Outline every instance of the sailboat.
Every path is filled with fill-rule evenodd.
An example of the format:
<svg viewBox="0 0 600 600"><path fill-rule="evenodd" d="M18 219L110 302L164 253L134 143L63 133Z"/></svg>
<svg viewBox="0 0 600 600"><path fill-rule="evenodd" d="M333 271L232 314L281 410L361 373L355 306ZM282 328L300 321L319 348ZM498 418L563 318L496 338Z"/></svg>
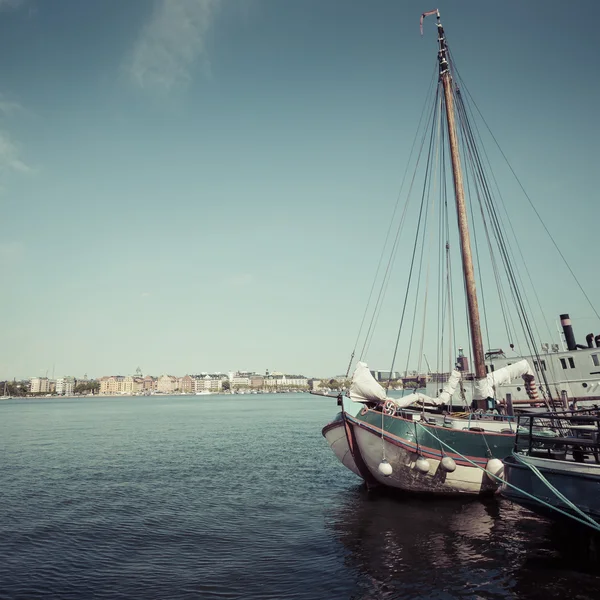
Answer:
<svg viewBox="0 0 600 600"><path fill-rule="evenodd" d="M4 387L4 392L2 396L0 396L0 400L7 400L12 398L12 396L8 395L7 392L7 383L5 380Z"/></svg>
<svg viewBox="0 0 600 600"><path fill-rule="evenodd" d="M377 380L365 361L358 360L348 390L338 396L339 414L321 432L342 464L364 480L369 488L383 486L411 492L442 494L482 494L496 492L501 484L504 468L503 459L511 454L517 430L515 416L498 401L498 389L503 383L520 382L532 404L544 403L546 410L554 410L556 401L544 373L534 370L528 360L515 360L494 371L486 368L477 285L481 280L481 264L476 256L479 275L477 279L469 224L474 218L465 201L465 183L472 188L476 186L482 213L487 209L486 234L489 226L488 247L494 239L501 259L494 267L503 266L530 355L541 362L523 298L497 211L493 205L484 175L484 165L476 147L477 136L469 123L469 112L456 79L456 72L438 9L421 15L421 35L425 17L435 16L438 36L437 90L432 109L429 164L435 164L440 178L445 164L451 167L468 335L474 369L470 374L462 353L433 396L418 390L398 398L390 390L394 364L386 376L387 384ZM408 280L428 269L424 264L425 230L423 225L431 211L423 200L420 208ZM439 201L439 213L445 214L437 232L441 248L439 263L445 270L439 280L450 287L450 222L446 213L448 202ZM440 301L439 322L452 312L454 297L450 288ZM419 304L427 305L427 290L421 298L418 291L413 297L416 317ZM456 331L447 323L447 338L456 338ZM407 306L405 298L400 325L401 330ZM538 436L553 435L540 426ZM464 158L470 170L464 175L462 164ZM469 387L471 403L466 400L465 387ZM421 257L415 268L415 257L420 248ZM398 352L399 329L393 354ZM436 185L430 184L422 189L431 191ZM444 191L442 182L438 189L440 197ZM541 394L536 380L542 378ZM373 313L375 318L381 307L376 307Z"/></svg>

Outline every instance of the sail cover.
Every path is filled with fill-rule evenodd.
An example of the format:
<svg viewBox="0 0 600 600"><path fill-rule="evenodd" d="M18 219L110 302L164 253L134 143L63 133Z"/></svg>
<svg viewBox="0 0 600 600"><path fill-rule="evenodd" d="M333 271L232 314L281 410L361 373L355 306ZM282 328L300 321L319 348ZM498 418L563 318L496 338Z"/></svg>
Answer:
<svg viewBox="0 0 600 600"><path fill-rule="evenodd" d="M496 386L511 382L517 378L521 378L526 381L530 381L534 379L535 375L527 360L523 359L513 364L508 365L488 374L486 378L475 382L474 391L474 399L485 399L489 397L494 397Z"/></svg>
<svg viewBox="0 0 600 600"><path fill-rule="evenodd" d="M402 408L407 407L417 402L438 406L449 403L457 387L461 377L461 373L457 370L453 370L438 397L431 397L420 392L415 392L397 399L391 399L398 407Z"/></svg>
<svg viewBox="0 0 600 600"><path fill-rule="evenodd" d="M457 370L452 372L448 381L444 386L443 390L439 398L433 398L425 394L418 392L409 394L400 398L388 398L385 390L374 378L368 368L367 364L362 362L358 362L352 377L349 393L351 400L358 402L382 402L387 400L391 401L401 409L417 402L421 402L429 404L438 405L447 403L454 392L460 379L460 374Z"/></svg>
<svg viewBox="0 0 600 600"><path fill-rule="evenodd" d="M448 404L457 387L461 377L461 373L457 370L453 370L439 395L439 399L440 403Z"/></svg>
<svg viewBox="0 0 600 600"><path fill-rule="evenodd" d="M434 398L427 395L419 392L415 392L407 395L400 398L394 399L392 398L388 399L396 404L399 408L404 408L409 406L417 402L421 402L425 404L438 405L444 404L446 402L441 401L440 398Z"/></svg>
<svg viewBox="0 0 600 600"><path fill-rule="evenodd" d="M352 380L349 391L349 395L352 401L357 402L373 402L384 401L387 399L386 392L382 386L377 382L371 374L366 363L358 362L352 377Z"/></svg>

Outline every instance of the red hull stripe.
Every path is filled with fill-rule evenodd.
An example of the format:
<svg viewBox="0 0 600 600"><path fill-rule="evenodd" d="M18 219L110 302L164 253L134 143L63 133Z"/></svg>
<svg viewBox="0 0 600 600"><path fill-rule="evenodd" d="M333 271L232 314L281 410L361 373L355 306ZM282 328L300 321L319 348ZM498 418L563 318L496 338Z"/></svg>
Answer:
<svg viewBox="0 0 600 600"><path fill-rule="evenodd" d="M337 427L342 427L343 425L343 421L339 420L340 421L334 421L329 423L322 428L322 435L324 435L329 431L336 428Z"/></svg>

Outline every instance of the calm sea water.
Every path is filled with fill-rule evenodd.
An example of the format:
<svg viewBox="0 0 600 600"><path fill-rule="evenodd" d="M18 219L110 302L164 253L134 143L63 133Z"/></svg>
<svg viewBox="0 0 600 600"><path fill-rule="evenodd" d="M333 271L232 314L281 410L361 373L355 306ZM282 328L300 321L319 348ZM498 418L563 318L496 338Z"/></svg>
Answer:
<svg viewBox="0 0 600 600"><path fill-rule="evenodd" d="M600 598L600 570L565 532L509 503L496 501L428 501L366 493L356 477L336 462L319 430L336 412L335 401L306 395L290 395L3 401L0 405L0 599L125 599L199 599L552 598Z"/></svg>

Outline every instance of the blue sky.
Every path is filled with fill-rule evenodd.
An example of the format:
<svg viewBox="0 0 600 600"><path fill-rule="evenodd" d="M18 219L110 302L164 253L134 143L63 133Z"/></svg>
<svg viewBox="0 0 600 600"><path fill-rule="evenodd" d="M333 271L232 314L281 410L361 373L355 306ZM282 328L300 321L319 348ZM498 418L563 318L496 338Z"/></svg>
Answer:
<svg viewBox="0 0 600 600"><path fill-rule="evenodd" d="M436 6L419 1L281 0L87 0L0 0L0 266L3 276L0 378L56 374L91 375L167 372L177 374L233 369L276 370L316 375L345 372L434 66L436 49L434 23L427 22L423 39L419 34L419 15ZM593 16L595 1L493 2L437 0L460 72L524 185L592 299L600 293L595 242L600 224L597 185L600 90ZM556 258L507 174L498 176L530 265L537 274L547 317L570 311L580 338L590 330L600 334L600 325ZM382 344L369 359L374 366L387 369L391 348ZM384 328L396 328L398 307L391 306ZM499 328L491 331L498 347L506 343ZM389 293L401 297L401 284ZM396 269L407 267L401 256Z"/></svg>

